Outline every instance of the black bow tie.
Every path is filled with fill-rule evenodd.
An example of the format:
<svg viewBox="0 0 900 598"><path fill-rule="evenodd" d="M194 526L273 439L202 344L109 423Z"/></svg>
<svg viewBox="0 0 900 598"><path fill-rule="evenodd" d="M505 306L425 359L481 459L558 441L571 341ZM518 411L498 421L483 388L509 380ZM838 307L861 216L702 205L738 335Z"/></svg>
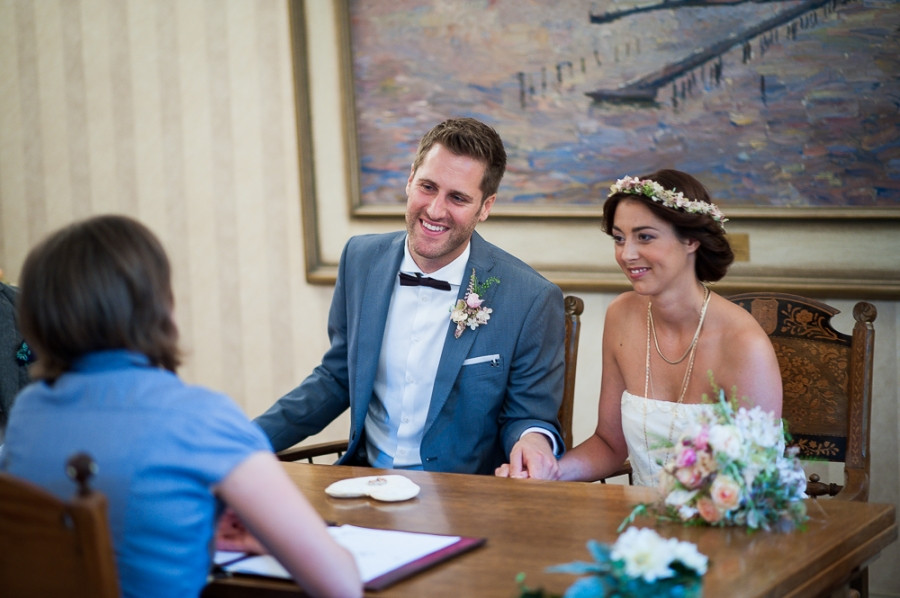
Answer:
<svg viewBox="0 0 900 598"><path fill-rule="evenodd" d="M401 286L427 286L439 290L450 291L451 287L450 283L445 281L422 276L421 274L417 273L412 275L400 272L399 275Z"/></svg>

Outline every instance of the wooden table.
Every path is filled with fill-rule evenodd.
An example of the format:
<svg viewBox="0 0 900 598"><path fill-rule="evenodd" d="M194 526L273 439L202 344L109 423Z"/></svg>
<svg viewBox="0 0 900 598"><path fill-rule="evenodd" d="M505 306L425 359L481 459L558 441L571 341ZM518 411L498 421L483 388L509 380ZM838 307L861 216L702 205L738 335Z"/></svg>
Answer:
<svg viewBox="0 0 900 598"><path fill-rule="evenodd" d="M354 467L284 463L286 470L325 520L369 527L488 538L486 544L373 595L389 597L458 596L514 598L518 593L515 576L522 571L529 587L540 587L561 594L577 577L543 572L550 565L590 559L585 544L590 539L611 544L617 537L616 529L637 502L653 500L655 490L631 486L502 479L488 476L418 472L401 472L421 487L419 497L403 503L383 503L368 499L334 499L324 494L324 488L334 481L350 477L400 472ZM869 562L898 537L894 506L829 500L808 501L810 519L806 530L789 533L749 533L743 528L686 527L669 523L655 525L660 534L696 543L700 551L710 557L710 568L704 580L704 597L820 596L844 585L854 569ZM230 577L210 583L203 597L284 596L301 595L296 585L282 581ZM653 519L641 518L635 523L641 527L655 526Z"/></svg>

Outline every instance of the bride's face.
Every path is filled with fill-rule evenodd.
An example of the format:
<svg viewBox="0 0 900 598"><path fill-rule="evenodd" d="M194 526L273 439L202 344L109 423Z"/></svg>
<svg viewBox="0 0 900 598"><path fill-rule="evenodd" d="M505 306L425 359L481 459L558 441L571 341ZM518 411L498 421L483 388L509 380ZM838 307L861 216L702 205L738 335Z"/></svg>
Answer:
<svg viewBox="0 0 900 598"><path fill-rule="evenodd" d="M678 237L674 228L670 223L658 217L640 201L625 199L620 202L616 209L612 228L616 261L638 293L654 295L658 294L676 284L683 282L683 277L695 278L694 265L695 253L699 243L694 239L684 240Z"/></svg>

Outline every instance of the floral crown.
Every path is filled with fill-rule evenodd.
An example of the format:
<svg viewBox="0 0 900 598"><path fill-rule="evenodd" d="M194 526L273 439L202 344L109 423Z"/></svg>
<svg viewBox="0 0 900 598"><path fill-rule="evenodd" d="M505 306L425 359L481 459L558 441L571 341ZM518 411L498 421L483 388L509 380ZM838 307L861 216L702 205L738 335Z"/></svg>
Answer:
<svg viewBox="0 0 900 598"><path fill-rule="evenodd" d="M724 223L729 221L722 212L715 204L688 199L680 192L666 189L656 182L648 179L641 179L630 176L625 176L610 187L609 197L617 193L633 194L646 196L653 201L666 207L683 211L690 214L707 215L717 222L724 231Z"/></svg>

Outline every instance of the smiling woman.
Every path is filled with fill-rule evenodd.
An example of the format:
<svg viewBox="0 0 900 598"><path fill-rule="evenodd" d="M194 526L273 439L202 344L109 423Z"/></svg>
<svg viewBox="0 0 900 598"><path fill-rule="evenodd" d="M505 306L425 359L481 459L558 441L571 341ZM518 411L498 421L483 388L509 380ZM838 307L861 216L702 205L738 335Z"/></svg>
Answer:
<svg viewBox="0 0 900 598"><path fill-rule="evenodd" d="M657 485L659 472L667 464L654 450L660 446L671 446L690 418L709 409L703 398L717 390L712 381L725 388L737 388L743 401L780 417L782 395L780 371L771 342L754 318L704 285L722 279L734 258L724 231L725 216L711 201L707 190L697 179L681 171L664 170L639 178L626 177L613 186L604 207L603 230L614 239L616 261L634 288L613 300L607 310L603 335L602 377L596 432L564 456L560 463L561 479L595 480L605 478L629 458L636 484Z"/></svg>

